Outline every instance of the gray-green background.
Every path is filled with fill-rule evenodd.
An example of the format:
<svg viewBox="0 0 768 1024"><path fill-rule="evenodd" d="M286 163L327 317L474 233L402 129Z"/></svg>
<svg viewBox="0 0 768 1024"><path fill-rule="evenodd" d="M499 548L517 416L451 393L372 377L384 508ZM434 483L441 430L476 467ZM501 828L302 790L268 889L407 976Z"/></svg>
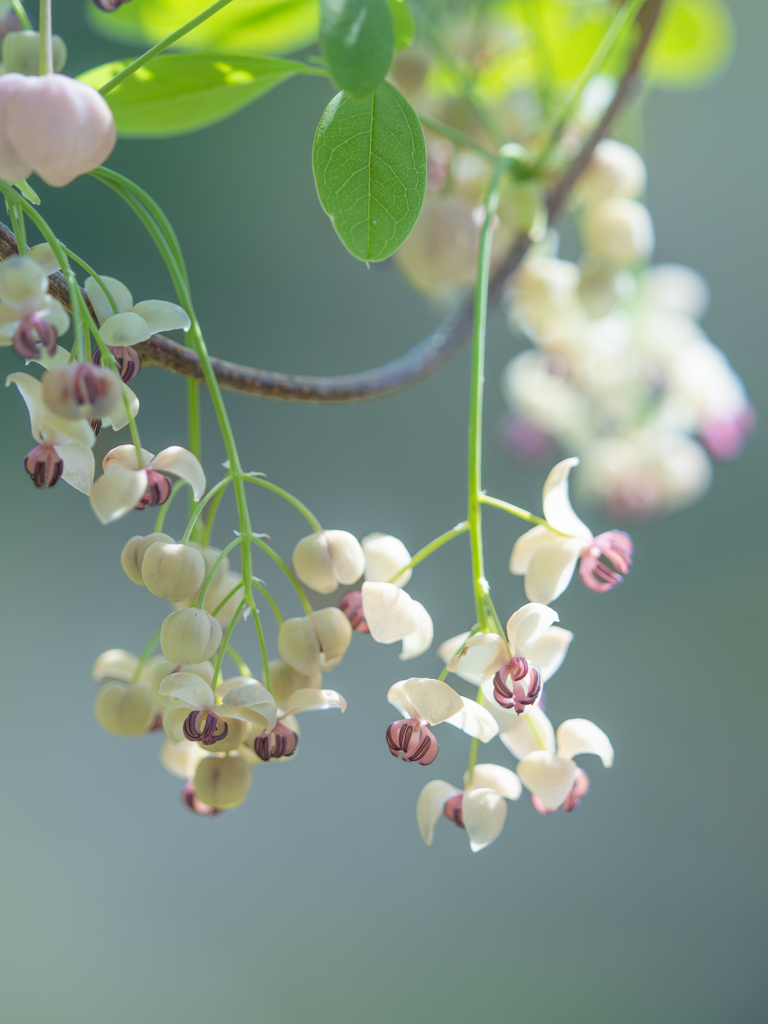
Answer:
<svg viewBox="0 0 768 1024"><path fill-rule="evenodd" d="M611 772L585 762L594 787L578 814L540 818L525 797L510 807L504 835L482 855L471 855L465 835L443 821L429 850L414 826L415 796L431 776L459 781L468 748L464 735L445 728L438 763L429 769L394 762L385 748L386 688L403 674L436 672L433 653L403 671L395 652L359 638L329 683L348 696L349 711L305 717L300 756L288 766L260 769L245 807L212 820L195 819L178 805L179 783L157 764L158 736L127 740L105 735L92 717L91 662L107 647L142 648L166 606L126 580L117 557L126 537L151 530L151 512L100 528L80 495L66 487L35 493L20 466L31 442L19 396L8 391L2 405L2 598L3 657L0 977L5 1019L24 1024L297 1021L366 1024L513 1020L527 1024L756 1024L765 1020L765 683L764 679L765 435L759 428L739 462L718 466L711 494L687 512L635 529L637 564L627 584L603 598L575 583L558 605L563 623L577 634L566 666L548 687L552 717L593 717L612 737L618 756ZM221 126L174 141L120 143L109 163L146 186L171 215L184 245L209 346L215 353L278 370L333 373L365 368L402 352L430 328L436 314L387 266L366 270L345 254L316 200L310 168L311 137L330 92L319 79L290 83ZM687 262L707 275L715 296L705 325L745 378L758 410L765 405L765 50L768 10L762 0L733 0L740 40L735 64L705 92L653 95L646 116L649 201L658 231L657 259ZM232 396L228 400L245 462L305 498L329 527L396 533L412 550L462 518L468 358L466 351L427 383L390 399L348 407L298 407ZM46 213L63 239L101 271L126 280L137 298L172 297L167 277L131 214L97 183L82 179L63 192L44 191ZM537 508L545 468L512 468L494 443L502 407L496 377L515 346L497 318L489 353L485 484L492 493ZM408 589L432 611L439 640L466 628L472 615L465 550L459 542L430 561ZM183 381L153 369L139 377L142 440L151 451L184 440ZM489 575L504 615L523 602L521 585L505 568L518 526L492 511L487 515ZM125 50L92 37L73 2L57 5L57 27L71 47L70 74ZM254 522L287 554L304 527L291 511L253 489ZM211 477L223 456L209 408L205 408L206 464ZM246 626L242 646L256 665L255 645ZM218 536L223 543L233 523L229 507ZM181 509L168 518L173 532L181 533ZM488 758L514 763L496 744ZM4 373L19 369L8 349ZM589 512L594 527L613 525Z"/></svg>

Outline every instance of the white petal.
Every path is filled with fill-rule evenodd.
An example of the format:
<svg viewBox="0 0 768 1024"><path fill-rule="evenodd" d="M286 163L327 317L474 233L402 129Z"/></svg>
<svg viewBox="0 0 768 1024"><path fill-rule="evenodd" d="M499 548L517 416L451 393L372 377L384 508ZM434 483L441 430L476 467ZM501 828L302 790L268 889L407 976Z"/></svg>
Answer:
<svg viewBox="0 0 768 1024"><path fill-rule="evenodd" d="M515 772L505 767L489 763L479 763L474 766L471 787L468 782L469 773L465 772L464 781L465 789L487 788L495 791L505 798L511 800L518 800L522 792L522 785Z"/></svg>
<svg viewBox="0 0 768 1024"><path fill-rule="evenodd" d="M48 276L61 269L60 263L49 243L40 243L28 249L27 255L33 259L43 271Z"/></svg>
<svg viewBox="0 0 768 1024"><path fill-rule="evenodd" d="M95 472L95 461L92 449L86 445L75 442L71 442L66 444L54 447L57 453L62 459L64 464L61 479L85 494L90 494Z"/></svg>
<svg viewBox="0 0 768 1024"><path fill-rule="evenodd" d="M548 809L554 810L562 804L572 787L576 772L576 763L569 759L546 751L537 751L527 755L517 766L517 773L524 785L532 792L537 795Z"/></svg>
<svg viewBox="0 0 768 1024"><path fill-rule="evenodd" d="M202 467L197 457L183 447L177 446L171 446L158 453L151 461L151 468L161 472L165 471L170 472L191 485L195 499L199 501L204 495L206 486L206 478Z"/></svg>
<svg viewBox="0 0 768 1024"><path fill-rule="evenodd" d="M418 628L418 613L414 608L415 602L406 592L393 584L366 582L361 586L363 610L371 635L376 642L388 644L401 640Z"/></svg>
<svg viewBox="0 0 768 1024"><path fill-rule="evenodd" d="M132 312L122 312L105 319L100 328L100 334L104 343L111 347L120 346L132 346L147 340L151 335L150 329L143 318Z"/></svg>
<svg viewBox="0 0 768 1024"><path fill-rule="evenodd" d="M579 459L574 457L561 461L550 472L543 487L543 502L544 516L551 527L563 534L588 540L592 539L592 534L588 527L581 521L572 508L569 496L568 481L570 470L579 464Z"/></svg>
<svg viewBox="0 0 768 1024"><path fill-rule="evenodd" d="M541 603L529 603L522 607L509 618L507 625L507 633L509 641L516 655L528 658L530 651L551 625L559 620L558 614L552 609Z"/></svg>
<svg viewBox="0 0 768 1024"><path fill-rule="evenodd" d="M61 303L52 296L47 295L43 306L40 311L45 315L45 319L54 326L60 337L68 331L70 324L70 319L69 315Z"/></svg>
<svg viewBox="0 0 768 1024"><path fill-rule="evenodd" d="M185 705L179 705L173 702L173 706L168 706L163 710L162 719L162 724L168 738L174 743L186 742L191 746L198 746L188 742L184 736L183 729L184 720L188 717L190 709ZM167 698L168 702L173 699Z"/></svg>
<svg viewBox="0 0 768 1024"><path fill-rule="evenodd" d="M96 660L92 669L92 679L98 683L108 680L118 680L130 683L132 679L139 660L136 655L123 649L109 649L101 654Z"/></svg>
<svg viewBox="0 0 768 1024"><path fill-rule="evenodd" d="M56 350L50 356L44 348L40 351L39 357L33 360L27 360L27 365L30 362L35 362L47 369L52 369L59 366L66 365L70 362L70 352L58 344ZM0 304L0 311L3 309Z"/></svg>
<svg viewBox="0 0 768 1024"><path fill-rule="evenodd" d="M135 393L126 385L122 383L122 393L120 398L111 409L109 415L102 417L102 423L107 426L111 426L113 430L117 431L128 425L129 421L122 395L126 395L130 406L131 414L135 420L138 415L140 406L139 400Z"/></svg>
<svg viewBox="0 0 768 1024"><path fill-rule="evenodd" d="M6 376L6 386L16 384L29 412L32 434L38 442L53 445L63 445L70 441L76 441L91 448L95 442L95 436L87 420L69 420L53 415L43 401L41 381L27 373L14 373Z"/></svg>
<svg viewBox="0 0 768 1024"><path fill-rule="evenodd" d="M105 472L114 465L118 465L125 469L136 470L139 468L137 459L135 446L131 444L124 444L111 449L103 459L102 467ZM150 463L154 456L149 452L142 448L142 456L145 466Z"/></svg>
<svg viewBox="0 0 768 1024"><path fill-rule="evenodd" d="M459 654L470 636L470 632L465 632L449 639L440 644L437 650L437 654L446 665L455 656Z"/></svg>
<svg viewBox="0 0 768 1024"><path fill-rule="evenodd" d="M458 728L471 737L479 739L482 743L487 743L498 734L499 730L497 722L491 713L476 701L469 698L461 697L463 705L463 710L447 719L446 722Z"/></svg>
<svg viewBox="0 0 768 1024"><path fill-rule="evenodd" d="M532 559L541 546L551 541L557 535L546 526L538 525L527 531L516 541L511 554L509 568L510 572L515 575L525 575L528 571Z"/></svg>
<svg viewBox="0 0 768 1024"><path fill-rule="evenodd" d="M189 780L193 778L198 763L207 755L199 744L190 742L185 739L182 743L174 743L167 738L162 745L159 755L160 762L167 771L179 778Z"/></svg>
<svg viewBox="0 0 768 1024"><path fill-rule="evenodd" d="M403 638L402 651L399 656L399 660L409 660L426 652L431 645L434 637L434 630L432 618L422 604L414 600L411 605L417 622L417 628Z"/></svg>
<svg viewBox="0 0 768 1024"><path fill-rule="evenodd" d="M430 725L436 725L462 712L464 707L462 699L458 693L446 683L439 680L428 678L415 677L396 683L388 692L387 699L407 717L425 721Z"/></svg>
<svg viewBox="0 0 768 1024"><path fill-rule="evenodd" d="M502 665L509 661L510 654L503 638L494 633L478 633L468 638L459 654L454 653L448 662L449 670L464 679L476 685L492 678ZM441 650L458 639L454 637L448 644L442 645Z"/></svg>
<svg viewBox="0 0 768 1024"><path fill-rule="evenodd" d="M521 759L534 752L545 750L554 754L556 747L554 730L545 713L537 705L526 709L525 713L519 716L515 714L513 719L510 713L505 714L506 721L500 720L500 715L495 712L500 728L500 738L504 744L516 758Z"/></svg>
<svg viewBox="0 0 768 1024"><path fill-rule="evenodd" d="M305 711L332 709L337 708L344 712L347 706L346 701L340 694L332 690L312 688L295 690L288 700L284 711L286 715L295 714Z"/></svg>
<svg viewBox="0 0 768 1024"><path fill-rule="evenodd" d="M116 520L131 510L146 491L148 484L146 470L128 470L119 465L112 465L92 486L90 494L90 502L95 513L103 524Z"/></svg>
<svg viewBox="0 0 768 1024"><path fill-rule="evenodd" d="M193 673L179 672L167 676L161 683L158 691L160 696L172 697L190 707L202 710L214 709L215 699L212 689Z"/></svg>
<svg viewBox="0 0 768 1024"><path fill-rule="evenodd" d="M545 682L555 674L562 664L574 636L572 632L557 626L551 626L530 650L530 660L541 673L542 682Z"/></svg>
<svg viewBox="0 0 768 1024"><path fill-rule="evenodd" d="M362 539L361 544L365 557L365 580L372 582L387 582L406 565L411 561L411 556L404 544L396 537L380 533L371 533ZM412 575L412 569L408 569L400 575L393 582L399 587L404 587L409 581Z"/></svg>
<svg viewBox="0 0 768 1024"><path fill-rule="evenodd" d="M608 768L612 766L614 758L614 751L608 736L597 726L590 721L583 719L572 719L562 722L557 731L557 746L558 752L562 757L572 758L580 754L587 753L594 754L600 757L604 766Z"/></svg>
<svg viewBox="0 0 768 1024"><path fill-rule="evenodd" d="M525 577L525 592L529 600L543 604L549 604L563 593L571 581L577 562L584 545L584 540L560 537L556 537L548 543L541 546L533 556Z"/></svg>
<svg viewBox="0 0 768 1024"><path fill-rule="evenodd" d="M416 809L417 822L420 834L426 845L431 845L433 839L435 826L442 815L446 804L452 797L457 795L460 791L446 782L439 780L432 780L423 788L417 800Z"/></svg>
<svg viewBox="0 0 768 1024"><path fill-rule="evenodd" d="M234 686L224 695L222 704L217 706L221 708L221 714L226 717L233 713L231 717L237 717L247 721L254 721L254 714L267 722L267 728L274 728L277 710L275 700L268 691L258 683L252 682Z"/></svg>
<svg viewBox="0 0 768 1024"><path fill-rule="evenodd" d="M130 311L141 317L146 323L151 334L177 329L189 330L191 323L189 316L182 307L174 303L161 300L145 300L133 305Z"/></svg>
<svg viewBox="0 0 768 1024"><path fill-rule="evenodd" d="M89 276L85 279L84 287L87 295L93 307L100 324L115 313L106 294L95 280ZM101 279L106 287L110 292L118 308L118 312L126 312L131 309L133 302L132 295L126 286L118 280L102 274Z"/></svg>
<svg viewBox="0 0 768 1024"><path fill-rule="evenodd" d="M494 841L502 831L506 819L507 807L505 799L493 789L485 788L474 788L465 792L462 803L462 815L472 851L478 852Z"/></svg>

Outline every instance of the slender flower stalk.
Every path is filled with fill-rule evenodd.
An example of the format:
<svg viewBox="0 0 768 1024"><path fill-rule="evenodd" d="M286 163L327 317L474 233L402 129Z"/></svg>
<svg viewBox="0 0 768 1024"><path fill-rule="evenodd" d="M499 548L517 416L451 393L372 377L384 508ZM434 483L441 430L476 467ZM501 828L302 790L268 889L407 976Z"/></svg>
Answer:
<svg viewBox="0 0 768 1024"><path fill-rule="evenodd" d="M39 17L40 48L39 75L46 75L53 74L54 69L53 62L52 37L52 0L40 0Z"/></svg>
<svg viewBox="0 0 768 1024"><path fill-rule="evenodd" d="M435 539L418 551L414 557L394 576L388 582L393 583L398 579L406 572L419 564L446 543L468 531L470 527L468 521L464 521Z"/></svg>

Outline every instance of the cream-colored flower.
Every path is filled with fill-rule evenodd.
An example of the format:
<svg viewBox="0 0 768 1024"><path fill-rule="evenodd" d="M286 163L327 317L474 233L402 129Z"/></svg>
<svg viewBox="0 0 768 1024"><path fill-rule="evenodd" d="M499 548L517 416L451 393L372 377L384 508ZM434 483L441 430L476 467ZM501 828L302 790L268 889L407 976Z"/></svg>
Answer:
<svg viewBox="0 0 768 1024"><path fill-rule="evenodd" d="M431 645L434 634L432 619L422 604L414 599L396 584L384 582L365 582L361 588L363 612L371 635L378 643L389 644L402 640L403 645L399 660L410 660L425 652Z"/></svg>
<svg viewBox="0 0 768 1024"><path fill-rule="evenodd" d="M254 679L239 677L222 682L215 692L196 674L189 672L175 672L163 679L159 687L160 697L173 698L173 704L167 705L163 715L163 725L169 738L179 743L185 736L188 740L198 740L206 745L211 745L227 736L229 720L237 720L252 724L260 730L271 730L276 722L277 709L274 699L267 689Z"/></svg>
<svg viewBox="0 0 768 1024"><path fill-rule="evenodd" d="M96 315L103 341L110 347L133 346L148 339L159 332L177 329L189 330L191 323L189 316L181 306L164 300L145 300L134 304L130 290L119 280L102 275L101 280L109 291L117 307L115 312L106 293L93 277L86 278L84 287Z"/></svg>
<svg viewBox="0 0 768 1024"><path fill-rule="evenodd" d="M170 472L191 485L196 500L200 500L205 492L206 478L200 462L191 452L179 446L172 446L163 450L156 455L142 449L144 468L139 469L135 446L123 445L111 450L103 460L104 473L93 485L91 492L91 506L102 523L112 522L129 512L144 496L153 478L162 478L163 473Z"/></svg>
<svg viewBox="0 0 768 1024"><path fill-rule="evenodd" d="M412 575L412 569L403 569L411 562L411 556L403 542L393 536L380 533L371 533L362 539L361 544L365 557L365 580L371 582L392 582L399 587L406 586Z"/></svg>
<svg viewBox="0 0 768 1024"><path fill-rule="evenodd" d="M463 790L441 780L433 780L424 787L417 801L417 821L420 833L425 843L431 846L437 821L443 816L466 829L472 851L477 853L495 840L502 831L507 811L506 800L518 800L523 790L515 773L505 767L493 764L476 764L470 781L466 772Z"/></svg>

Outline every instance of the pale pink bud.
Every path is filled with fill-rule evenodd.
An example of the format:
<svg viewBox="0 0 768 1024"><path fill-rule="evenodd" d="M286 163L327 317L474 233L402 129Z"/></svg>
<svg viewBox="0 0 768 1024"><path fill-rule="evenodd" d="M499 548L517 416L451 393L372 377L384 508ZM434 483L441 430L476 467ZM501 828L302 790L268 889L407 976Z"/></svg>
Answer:
<svg viewBox="0 0 768 1024"><path fill-rule="evenodd" d="M34 171L49 185L64 186L75 178L100 166L113 150L116 140L116 132L112 112L103 97L91 87L61 74L44 75L37 77L11 73L0 77L0 176L12 181L26 178Z"/></svg>

